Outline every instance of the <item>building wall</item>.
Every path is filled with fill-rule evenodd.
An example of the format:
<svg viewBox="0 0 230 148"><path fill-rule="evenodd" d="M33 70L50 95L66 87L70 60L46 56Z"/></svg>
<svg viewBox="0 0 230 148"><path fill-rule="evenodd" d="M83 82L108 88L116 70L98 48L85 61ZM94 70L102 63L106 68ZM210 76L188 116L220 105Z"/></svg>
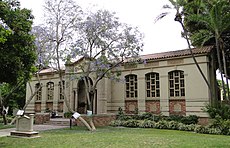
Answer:
<svg viewBox="0 0 230 148"><path fill-rule="evenodd" d="M41 81L42 87L42 91L41 100L36 100L36 95L35 95L26 109L26 112L29 113L44 113L50 111L57 111L60 113L64 112L62 110L64 103L63 105L63 100L60 100L59 95L59 82L60 82L59 78L57 74L49 74L47 75L40 75L39 77ZM35 92L35 86L38 82L38 81L37 77L33 77L29 86L29 82L27 85L26 97L26 101L30 100L29 99L33 94L32 92ZM47 93L47 83L49 82L53 82L54 84L54 91L53 100L48 100ZM32 91L31 91L30 87L31 89L32 87ZM30 86L31 84L31 87Z"/></svg>
<svg viewBox="0 0 230 148"><path fill-rule="evenodd" d="M137 98L131 99L127 99L125 93L125 81L118 82L112 81L108 79L104 79L99 82L97 89L97 98L95 103L97 106L95 112L98 114L117 113L119 106L127 113L134 113L137 108L139 112L146 112L146 111L158 114L168 115L173 114L191 115L195 114L201 117L207 117L207 114L201 110L210 99L208 88L197 69L191 57L186 57L180 58L159 60L155 60L151 62L128 66L123 66L121 78L123 80L126 75L133 74L137 75L138 87L138 94ZM58 85L60 81L57 74L47 74L40 77L42 85L42 99L38 101L33 99L25 112L31 113L38 112L44 113L48 109L58 111L61 113L67 112L68 110L64 102L59 99L59 89ZM168 73L175 70L180 70L184 71L185 89L185 97L175 98L169 98L169 82ZM68 101L72 109L77 110L78 97L78 84L79 80L74 80L69 76L69 72L73 70L73 67L66 67L65 84L65 91ZM150 72L154 72L159 73L160 89L160 97L152 98L146 98L146 87L145 74ZM196 58L206 77L209 78L208 69L208 60L207 56L200 56ZM54 96L53 100L47 101L47 89L46 84L51 81L54 82ZM31 82L32 89L35 90L35 84L38 83L37 78L34 77ZM27 95L26 99L28 100L31 95L30 87L27 84Z"/></svg>
<svg viewBox="0 0 230 148"><path fill-rule="evenodd" d="M133 109L133 106L137 106L139 112L151 111L157 114L162 113L163 115L176 114L191 115L195 114L202 117L207 117L207 114L200 110L206 105L204 104L209 103L210 96L209 95L208 88L205 83L197 69L192 59L193 58L187 58L179 59L160 61L144 64L140 64L135 68L124 68L122 74L123 79L127 74L133 74L137 75L138 83L138 98L131 100L125 98L125 83L118 83L112 82L112 100L110 103L111 110L108 111L112 112L116 112L120 106L123 110L127 110L127 106L130 106L131 110ZM168 72L169 72L174 70L180 70L184 71L185 79L185 97L179 98L169 98L169 85ZM145 74L150 72L155 72L159 73L160 79L160 97L156 98L147 98L145 88ZM208 76L208 60L206 56L198 57L197 56L197 60L207 78ZM178 109L182 110L179 113ZM124 104L128 101L127 105L126 105ZM152 109L149 107L153 107Z"/></svg>

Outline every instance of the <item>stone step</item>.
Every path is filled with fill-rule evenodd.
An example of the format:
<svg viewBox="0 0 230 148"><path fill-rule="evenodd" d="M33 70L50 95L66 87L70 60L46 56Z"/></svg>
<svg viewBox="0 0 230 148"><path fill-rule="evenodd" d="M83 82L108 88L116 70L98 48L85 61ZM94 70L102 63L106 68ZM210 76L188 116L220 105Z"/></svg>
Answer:
<svg viewBox="0 0 230 148"><path fill-rule="evenodd" d="M44 123L46 125L56 125L59 126L57 125L62 126L69 126L70 124L70 119L66 119L60 118L62 119L49 119L51 120Z"/></svg>

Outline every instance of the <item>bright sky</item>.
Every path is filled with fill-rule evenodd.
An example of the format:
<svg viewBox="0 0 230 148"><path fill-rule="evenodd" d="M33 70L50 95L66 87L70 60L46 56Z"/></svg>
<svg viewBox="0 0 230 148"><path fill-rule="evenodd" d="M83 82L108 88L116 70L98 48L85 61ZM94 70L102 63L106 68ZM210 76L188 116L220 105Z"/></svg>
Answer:
<svg viewBox="0 0 230 148"><path fill-rule="evenodd" d="M145 38L144 39L144 43L143 54L147 54L167 51L184 49L188 47L187 46L185 39L181 38L181 28L180 24L174 21L174 14L173 12L169 15L158 22L154 24L154 19L161 13L165 11L162 7L165 4L169 4L168 0L76 0L79 6L80 6L84 9L89 8L96 6L96 8L102 8L116 12L118 17L120 18L120 21L138 27L140 31L144 34ZM42 16L43 18L43 10L44 0L18 0L21 2L21 6L32 10L32 14L35 16L34 25L38 25L43 23Z"/></svg>

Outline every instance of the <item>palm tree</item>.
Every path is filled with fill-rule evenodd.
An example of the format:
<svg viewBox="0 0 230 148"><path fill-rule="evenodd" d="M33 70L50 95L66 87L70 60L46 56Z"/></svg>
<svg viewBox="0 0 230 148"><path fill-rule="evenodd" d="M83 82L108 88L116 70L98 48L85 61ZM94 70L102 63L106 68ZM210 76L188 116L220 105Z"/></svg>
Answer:
<svg viewBox="0 0 230 148"><path fill-rule="evenodd" d="M183 34L186 40L191 54L194 62L199 71L208 87L212 97L213 97L212 90L211 92L211 87L208 81L200 67L198 63L192 50L188 35L188 32L184 25L183 20L184 14L183 10L183 6L187 4L187 1L185 0L170 0L168 1L172 4L170 5L164 5L163 8L166 9L171 9L169 10L173 9L177 11L176 12L174 20L178 22L179 22L182 27L183 31ZM157 17L155 20L155 22L156 22L168 15L171 12L164 12L162 13L158 16Z"/></svg>
<svg viewBox="0 0 230 148"><path fill-rule="evenodd" d="M221 76L222 86L223 92L224 90L223 96L225 100L228 96L228 100L229 100L229 89L227 86L227 90L228 95L227 94L226 96L226 90L224 84L223 73L225 74L226 80L227 85L228 87L228 78L226 62L225 55L224 44L222 36L225 32L229 30L230 26L230 5L229 1L225 0L219 0L205 1L199 0L199 6L202 11L196 11L199 13L195 14L192 14L188 15L188 20L196 22L196 23L204 26L205 27L191 34L191 39L193 40L197 40L198 42L197 44L201 45L201 46L211 39L211 38L215 38L215 43L216 49L219 68ZM223 62L222 66L221 55L220 53L222 53Z"/></svg>

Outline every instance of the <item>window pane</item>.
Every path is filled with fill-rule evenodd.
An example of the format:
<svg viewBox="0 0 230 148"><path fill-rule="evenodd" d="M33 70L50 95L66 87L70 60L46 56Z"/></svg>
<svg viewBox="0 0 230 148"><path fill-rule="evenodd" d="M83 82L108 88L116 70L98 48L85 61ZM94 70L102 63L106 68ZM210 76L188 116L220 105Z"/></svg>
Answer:
<svg viewBox="0 0 230 148"><path fill-rule="evenodd" d="M173 72L175 73L175 76L179 76L179 72L177 71Z"/></svg>
<svg viewBox="0 0 230 148"><path fill-rule="evenodd" d="M160 90L156 90L156 97L160 97Z"/></svg>
<svg viewBox="0 0 230 148"><path fill-rule="evenodd" d="M150 97L150 90L147 90L147 97Z"/></svg>
<svg viewBox="0 0 230 148"><path fill-rule="evenodd" d="M159 81L156 81L156 88L157 88L161 87L159 85Z"/></svg>
<svg viewBox="0 0 230 148"><path fill-rule="evenodd" d="M137 91L135 91L135 97L139 96L138 95Z"/></svg>
<svg viewBox="0 0 230 148"><path fill-rule="evenodd" d="M173 88L174 86L174 81L172 80L170 80L170 88Z"/></svg>
<svg viewBox="0 0 230 148"><path fill-rule="evenodd" d="M150 80L150 75L146 75L146 80Z"/></svg>
<svg viewBox="0 0 230 148"><path fill-rule="evenodd" d="M184 87L184 80L180 80L180 86L183 87Z"/></svg>
<svg viewBox="0 0 230 148"><path fill-rule="evenodd" d="M156 80L159 80L159 74L156 74Z"/></svg>
<svg viewBox="0 0 230 148"><path fill-rule="evenodd" d="M180 78L184 78L184 72L180 72Z"/></svg>
<svg viewBox="0 0 230 148"><path fill-rule="evenodd" d="M174 89L170 89L170 97L174 97Z"/></svg>
<svg viewBox="0 0 230 148"><path fill-rule="evenodd" d="M179 78L177 76L175 79L175 83L179 83Z"/></svg>
<svg viewBox="0 0 230 148"><path fill-rule="evenodd" d="M147 82L147 89L150 89L150 82Z"/></svg>
<svg viewBox="0 0 230 148"><path fill-rule="evenodd" d="M179 84L175 84L175 88L176 90L179 89Z"/></svg>
<svg viewBox="0 0 230 148"><path fill-rule="evenodd" d="M181 96L185 96L185 89L183 89L185 88L181 89Z"/></svg>

